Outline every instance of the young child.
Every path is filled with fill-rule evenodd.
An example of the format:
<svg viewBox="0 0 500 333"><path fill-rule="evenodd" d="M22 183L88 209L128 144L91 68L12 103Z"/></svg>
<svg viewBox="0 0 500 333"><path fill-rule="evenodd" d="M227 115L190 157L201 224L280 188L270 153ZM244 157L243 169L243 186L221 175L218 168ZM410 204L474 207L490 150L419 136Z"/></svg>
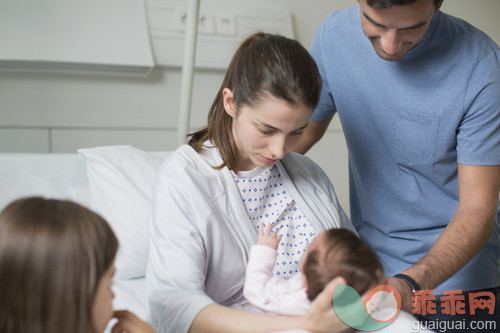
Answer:
<svg viewBox="0 0 500 333"><path fill-rule="evenodd" d="M361 295L367 291L383 278L383 269L378 258L370 248L351 231L344 229L329 229L319 234L310 244L305 253L300 265L300 271L288 280L271 274L276 263L277 247L281 239L277 232L271 232L272 225L270 224L266 227L262 224L259 229L258 243L251 248L249 261L247 266L244 295L251 304L264 311L290 315L301 315L307 312L310 304L331 280L338 276L342 276L348 285L352 287Z"/></svg>
<svg viewBox="0 0 500 333"><path fill-rule="evenodd" d="M147 333L155 333L150 326L128 311L118 311L113 314L112 303L114 295L111 289L114 272L114 261L118 248L118 240L106 221L97 214L78 204L68 201L32 197L17 200L6 207L0 214L0 333L17 333L21 332L38 333L70 332L75 333L103 332L112 316L119 320L113 328L112 332Z"/></svg>

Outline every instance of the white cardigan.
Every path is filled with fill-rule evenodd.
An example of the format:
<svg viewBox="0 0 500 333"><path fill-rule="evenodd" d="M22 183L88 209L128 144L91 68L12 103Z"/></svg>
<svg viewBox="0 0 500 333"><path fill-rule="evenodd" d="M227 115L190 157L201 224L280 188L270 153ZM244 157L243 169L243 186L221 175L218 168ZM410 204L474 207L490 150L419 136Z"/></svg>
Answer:
<svg viewBox="0 0 500 333"><path fill-rule="evenodd" d="M245 303L242 293L250 247L257 241L257 232L250 222L231 172L227 167L217 170L211 167L223 164L217 148L210 148L198 153L188 145L182 145L160 169L153 197L153 219L150 229L150 250L146 277L148 286L149 319L158 332L187 332L195 317L205 306L215 302L222 305L231 306ZM318 233L329 228L346 228L354 230L351 223L339 204L332 184L322 169L307 157L289 152L277 165L287 189Z"/></svg>

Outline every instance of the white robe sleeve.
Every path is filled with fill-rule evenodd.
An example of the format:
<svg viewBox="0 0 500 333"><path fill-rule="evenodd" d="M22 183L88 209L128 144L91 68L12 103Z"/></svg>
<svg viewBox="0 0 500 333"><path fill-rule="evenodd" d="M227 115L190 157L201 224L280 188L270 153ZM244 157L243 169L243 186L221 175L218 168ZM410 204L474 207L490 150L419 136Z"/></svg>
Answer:
<svg viewBox="0 0 500 333"><path fill-rule="evenodd" d="M202 200L194 203L197 194L196 189L188 190L189 184L174 169L164 169L160 176L154 192L153 219L150 228L150 248L147 272L146 276L148 289L149 309L149 320L158 332L187 332L197 314L206 306L215 302L205 292L204 285L207 267L207 258L204 238L198 226L202 223L203 218L210 219L210 212ZM194 211L191 207L198 207L199 211Z"/></svg>

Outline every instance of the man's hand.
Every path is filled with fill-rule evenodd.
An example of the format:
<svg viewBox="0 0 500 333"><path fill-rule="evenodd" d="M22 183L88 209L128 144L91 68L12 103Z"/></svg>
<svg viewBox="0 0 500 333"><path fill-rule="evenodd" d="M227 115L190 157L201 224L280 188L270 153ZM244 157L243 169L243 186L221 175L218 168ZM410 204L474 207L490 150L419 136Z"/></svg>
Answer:
<svg viewBox="0 0 500 333"><path fill-rule="evenodd" d="M385 283L395 287L399 292L401 297L401 310L402 310L411 314L412 312L412 300L413 292L407 283L402 280L398 278L392 277L388 277Z"/></svg>

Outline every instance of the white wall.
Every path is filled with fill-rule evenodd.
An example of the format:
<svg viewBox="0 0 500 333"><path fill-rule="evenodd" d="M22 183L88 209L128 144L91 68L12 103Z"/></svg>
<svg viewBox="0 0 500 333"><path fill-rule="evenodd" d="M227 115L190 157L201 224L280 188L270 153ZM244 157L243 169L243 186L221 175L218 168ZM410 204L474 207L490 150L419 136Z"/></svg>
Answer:
<svg viewBox="0 0 500 333"><path fill-rule="evenodd" d="M78 75L22 73L0 73L0 152L74 152L77 148L100 145L117 144L131 144L146 150L167 150L176 148L177 110L179 106L180 84L181 73L180 68L156 68L148 78L132 78ZM253 0L253 4L265 6L271 4L288 8L293 16L296 38L308 48L312 41L316 29L320 23L330 12L356 4L357 0ZM324 167L337 189L342 206L348 208L347 152L340 125L337 120L332 123L324 139L308 154ZM443 10L467 20L487 33L500 45L500 22L496 16L500 11L500 0L444 0ZM205 122L206 113L224 74L220 71L201 70L196 72L193 96L193 113L191 124L193 129L202 126ZM202 0L202 8L210 8L211 0ZM232 4L247 0L230 0Z"/></svg>

